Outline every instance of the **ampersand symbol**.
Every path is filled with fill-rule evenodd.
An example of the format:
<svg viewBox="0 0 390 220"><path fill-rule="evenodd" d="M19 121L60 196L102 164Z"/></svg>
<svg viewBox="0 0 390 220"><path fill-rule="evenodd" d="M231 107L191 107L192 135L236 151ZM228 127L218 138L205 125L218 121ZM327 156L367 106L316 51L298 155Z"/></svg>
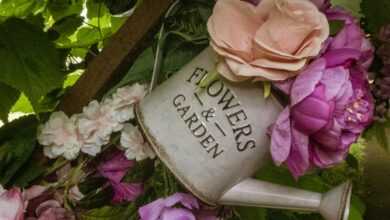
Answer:
<svg viewBox="0 0 390 220"><path fill-rule="evenodd" d="M215 117L215 110L214 108L210 108L209 110L202 111L201 115L204 117L207 122L209 122L211 118Z"/></svg>

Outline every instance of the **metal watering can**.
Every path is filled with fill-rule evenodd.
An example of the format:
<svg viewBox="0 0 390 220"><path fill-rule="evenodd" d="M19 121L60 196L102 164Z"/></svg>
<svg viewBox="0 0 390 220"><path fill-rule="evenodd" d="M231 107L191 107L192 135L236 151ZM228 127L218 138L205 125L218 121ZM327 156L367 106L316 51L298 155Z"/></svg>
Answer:
<svg viewBox="0 0 390 220"><path fill-rule="evenodd" d="M220 79L212 82L205 88L199 91L199 84L205 75L214 69L218 58L211 48L207 48L198 56L172 77L157 88L137 105L135 111L140 128L158 156L187 189L203 201L212 205L237 205L319 212L327 220L348 220L352 185L348 182L324 194L287 187L253 179L251 177L255 172L269 161L270 155L269 150L270 142L267 132L268 127L275 121L282 108L280 104L274 97L264 98L261 86L253 83L233 83Z"/></svg>

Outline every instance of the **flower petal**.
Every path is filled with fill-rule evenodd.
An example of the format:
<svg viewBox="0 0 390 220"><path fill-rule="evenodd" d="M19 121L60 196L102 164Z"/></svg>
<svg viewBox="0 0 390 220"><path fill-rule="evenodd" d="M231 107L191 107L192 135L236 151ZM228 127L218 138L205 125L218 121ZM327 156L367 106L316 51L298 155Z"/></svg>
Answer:
<svg viewBox="0 0 390 220"><path fill-rule="evenodd" d="M294 128L292 128L292 143L291 152L286 162L287 165L290 171L296 179L300 176L304 175L304 173L308 170L310 166L309 155L309 137L306 135L300 132Z"/></svg>
<svg viewBox="0 0 390 220"><path fill-rule="evenodd" d="M163 211L165 207L164 199L160 199L141 207L138 211L138 212L141 218L141 220L159 220L159 218Z"/></svg>
<svg viewBox="0 0 390 220"><path fill-rule="evenodd" d="M290 153L291 147L291 131L290 112L289 108L285 108L281 114L279 116L275 124L273 125L271 139L271 151L272 157L274 161L277 165L281 165L284 161L286 161Z"/></svg>
<svg viewBox="0 0 390 220"><path fill-rule="evenodd" d="M326 63L324 59L320 59L315 61L304 70L296 79L291 89L291 106L293 106L300 102L309 95L313 92L316 86L320 81L322 77L324 69L325 69Z"/></svg>
<svg viewBox="0 0 390 220"><path fill-rule="evenodd" d="M114 196L112 200L113 203L129 202L133 201L140 196L143 192L143 185L138 183L118 183L112 182L112 184L114 191Z"/></svg>
<svg viewBox="0 0 390 220"><path fill-rule="evenodd" d="M193 213L188 210L179 208L170 208L165 210L164 210L161 216L160 220L196 220L196 219Z"/></svg>

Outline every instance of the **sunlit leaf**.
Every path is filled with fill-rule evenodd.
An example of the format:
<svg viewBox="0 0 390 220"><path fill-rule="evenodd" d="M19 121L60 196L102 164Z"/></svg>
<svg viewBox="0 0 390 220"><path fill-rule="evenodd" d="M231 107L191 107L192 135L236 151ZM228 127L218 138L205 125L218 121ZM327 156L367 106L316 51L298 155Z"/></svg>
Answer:
<svg viewBox="0 0 390 220"><path fill-rule="evenodd" d="M38 105L40 99L55 88L61 88L64 77L60 70L60 62L58 53L47 37L45 33L31 25L21 20L15 19L10 19L0 25L0 65L2 69L0 76L0 81L21 91L26 95L34 108L37 109Z"/></svg>

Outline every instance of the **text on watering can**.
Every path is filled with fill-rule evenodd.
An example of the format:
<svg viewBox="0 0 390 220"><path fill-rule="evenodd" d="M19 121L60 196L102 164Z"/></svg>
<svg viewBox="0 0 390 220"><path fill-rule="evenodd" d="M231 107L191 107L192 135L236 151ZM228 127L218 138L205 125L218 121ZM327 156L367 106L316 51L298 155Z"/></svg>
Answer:
<svg viewBox="0 0 390 220"><path fill-rule="evenodd" d="M220 107L230 126L229 130L233 133L236 144L236 149L239 153L256 147L256 143L254 139L250 138L252 131L252 127L249 122L248 117L234 93L224 84L222 80L215 80L204 89L204 92L211 98L217 99L218 107ZM215 159L223 154L224 150L202 120L203 118L208 123L215 116L216 112L215 108L207 108L199 113L191 111L192 107L187 96L183 94L177 94L173 99L173 106L194 137L198 139L200 144L213 159ZM186 82L192 84L197 88L201 81L207 73L207 71L201 68L196 68ZM204 103L196 91L194 91L193 96L203 108L204 107ZM227 136L225 131L221 125L217 122L213 123L219 131L225 136Z"/></svg>

